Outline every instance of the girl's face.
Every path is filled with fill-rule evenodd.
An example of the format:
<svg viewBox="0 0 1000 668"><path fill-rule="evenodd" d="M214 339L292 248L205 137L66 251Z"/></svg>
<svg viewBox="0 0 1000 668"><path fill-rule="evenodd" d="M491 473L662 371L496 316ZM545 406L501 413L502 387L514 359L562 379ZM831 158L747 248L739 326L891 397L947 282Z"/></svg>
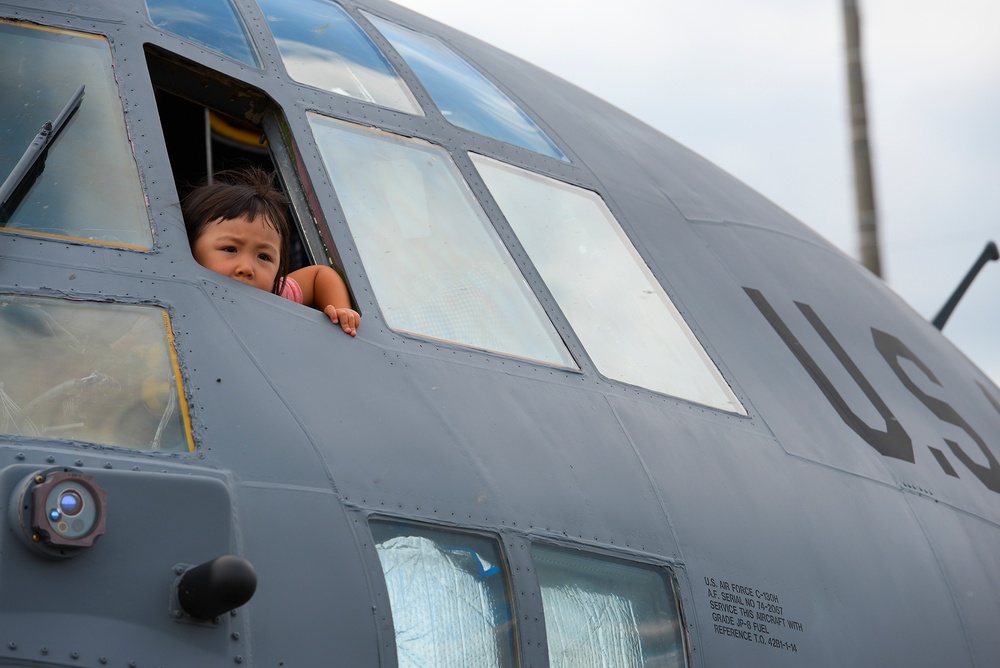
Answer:
<svg viewBox="0 0 1000 668"><path fill-rule="evenodd" d="M204 229L193 245L192 251L196 261L210 270L269 292L271 291L278 271L281 245L281 239L277 231L262 217L252 220L241 216L233 219L211 221Z"/></svg>

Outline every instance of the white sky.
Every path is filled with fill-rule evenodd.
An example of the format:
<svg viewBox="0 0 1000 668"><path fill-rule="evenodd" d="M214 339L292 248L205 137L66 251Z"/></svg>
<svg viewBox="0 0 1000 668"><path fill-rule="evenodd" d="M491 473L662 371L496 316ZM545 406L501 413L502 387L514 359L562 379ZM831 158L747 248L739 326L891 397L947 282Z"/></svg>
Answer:
<svg viewBox="0 0 1000 668"><path fill-rule="evenodd" d="M395 0L399 3L519 56L611 102L721 166L780 205L853 257L857 256L841 0L617 0L603 4L564 0ZM858 0L862 17L862 44L884 280L922 315L932 319L990 239L1000 242L1000 4L994 0ZM945 327L944 333L998 383L1000 378L1000 262L987 264Z"/></svg>

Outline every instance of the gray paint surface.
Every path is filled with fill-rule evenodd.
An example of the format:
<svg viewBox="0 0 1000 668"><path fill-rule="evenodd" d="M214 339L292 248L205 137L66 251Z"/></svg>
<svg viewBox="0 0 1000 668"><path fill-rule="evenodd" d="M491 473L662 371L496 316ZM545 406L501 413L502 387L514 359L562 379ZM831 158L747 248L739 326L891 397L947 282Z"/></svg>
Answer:
<svg viewBox="0 0 1000 668"><path fill-rule="evenodd" d="M442 120L401 61L396 63L429 115L420 119L299 86L283 75L264 21L250 22L267 69L257 71L152 28L140 1L0 3L1 17L102 34L109 37L157 242L147 253L0 232L0 292L161 305L170 313L198 448L191 454L163 455L0 435L0 503L25 474L57 464L91 472L109 491L108 533L85 555L63 562L42 561L19 545L8 525L0 531L0 665L101 665L235 665L396 665L388 598L366 520L372 513L498 535L514 573L522 665L546 665L544 632L527 545L544 540L668 567L678 581L693 666L993 665L1000 654L997 580L1000 500L944 442L950 440L979 467L991 465L968 430L937 415L904 384L876 348L873 329L898 339L933 372L936 381L905 360L903 372L922 392L950 406L994 454L1000 434L1000 390L887 288L794 219L709 163L598 99L473 39L384 2L344 3L356 17L361 7L443 38L518 101L570 157L567 164L460 130ZM304 111L312 110L436 142L452 152L474 189L479 180L462 153L474 150L599 192L749 412L745 419L600 377L560 315L551 314L582 369L575 372L403 335L386 328L309 133ZM323 316L214 275L195 264L187 248L144 57L144 44L155 45L268 96L285 115L329 227L321 232L335 247L364 317L357 339L344 338ZM257 569L260 587L251 602L215 626L180 624L168 614L174 564L196 564L228 551L246 557ZM718 630L710 603L723 581L770 594L801 630L771 625L766 638L795 643L795 651L732 637ZM888 428L881 415L795 304L812 307L912 441L914 463L881 455L841 418L827 396L831 386L861 421L878 431ZM751 299L745 288L761 293L830 381L825 394ZM485 207L516 258L519 249L497 209ZM944 473L927 446L943 451L958 475ZM247 16L258 17L253 3L240 3Z"/></svg>

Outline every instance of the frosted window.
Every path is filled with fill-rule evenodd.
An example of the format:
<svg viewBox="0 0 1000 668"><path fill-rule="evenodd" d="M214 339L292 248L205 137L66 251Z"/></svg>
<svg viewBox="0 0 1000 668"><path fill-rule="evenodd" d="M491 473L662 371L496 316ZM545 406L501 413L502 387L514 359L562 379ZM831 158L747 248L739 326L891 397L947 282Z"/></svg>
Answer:
<svg viewBox="0 0 1000 668"><path fill-rule="evenodd" d="M225 55L253 66L258 66L258 62L240 17L231 0L147 0L147 6L152 22L161 29Z"/></svg>
<svg viewBox="0 0 1000 668"><path fill-rule="evenodd" d="M310 120L318 146L387 323L398 330L564 366L576 366L554 328L448 154L439 147L420 140L399 137L310 114Z"/></svg>
<svg viewBox="0 0 1000 668"><path fill-rule="evenodd" d="M371 526L388 588L400 668L499 668L514 665L513 623L507 590L506 577L496 545L483 537L426 529L403 524L373 522Z"/></svg>
<svg viewBox="0 0 1000 668"><path fill-rule="evenodd" d="M0 21L0 128L0 182L4 181L47 121L54 121L82 84L87 87L80 106L49 147L42 171L22 182L22 191L0 214L0 229L69 237L119 245L147 248L152 247L152 233L115 79L108 42L102 38L59 30L32 28Z"/></svg>
<svg viewBox="0 0 1000 668"><path fill-rule="evenodd" d="M550 663L551 668L683 668L687 663L679 611L672 585L660 570L543 546L536 545L531 549L541 590Z"/></svg>
<svg viewBox="0 0 1000 668"><path fill-rule="evenodd" d="M366 13L367 17L390 42L413 70L447 120L460 127L546 155L565 160L565 156L529 116L503 92L457 54L436 38L410 30Z"/></svg>
<svg viewBox="0 0 1000 668"><path fill-rule="evenodd" d="M407 86L375 44L340 6L328 0L257 0L267 19L289 75L304 84L342 95L413 114L423 114Z"/></svg>
<svg viewBox="0 0 1000 668"><path fill-rule="evenodd" d="M606 376L727 411L746 414L742 406L598 194L478 155L470 156L524 248L602 374Z"/></svg>
<svg viewBox="0 0 1000 668"><path fill-rule="evenodd" d="M188 420L166 312L158 308L5 295L0 295L0 412L0 433L21 436L74 440L146 450L177 452L191 449Z"/></svg>

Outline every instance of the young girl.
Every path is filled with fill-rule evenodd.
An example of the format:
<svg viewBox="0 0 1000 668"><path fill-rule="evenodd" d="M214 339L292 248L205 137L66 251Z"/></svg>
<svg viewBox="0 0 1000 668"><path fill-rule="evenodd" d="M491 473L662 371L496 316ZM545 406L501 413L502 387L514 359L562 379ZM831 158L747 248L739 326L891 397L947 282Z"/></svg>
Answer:
<svg viewBox="0 0 1000 668"><path fill-rule="evenodd" d="M313 265L288 273L290 224L287 213L288 201L274 183L273 175L258 168L221 172L214 176L213 183L196 188L182 201L182 211L193 256L199 264L218 273L322 311L348 334L355 337L361 315L351 309L349 294L343 280L331 266Z"/></svg>

